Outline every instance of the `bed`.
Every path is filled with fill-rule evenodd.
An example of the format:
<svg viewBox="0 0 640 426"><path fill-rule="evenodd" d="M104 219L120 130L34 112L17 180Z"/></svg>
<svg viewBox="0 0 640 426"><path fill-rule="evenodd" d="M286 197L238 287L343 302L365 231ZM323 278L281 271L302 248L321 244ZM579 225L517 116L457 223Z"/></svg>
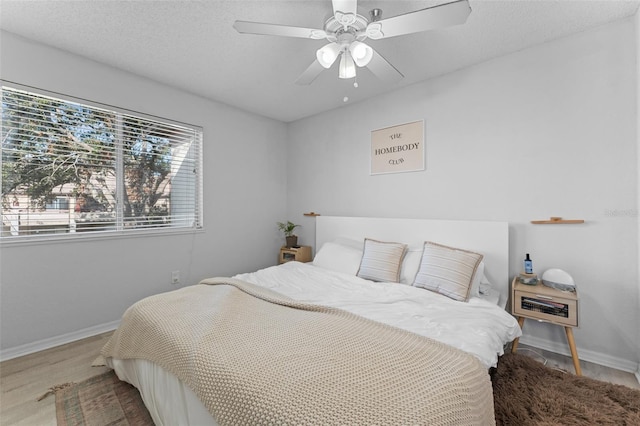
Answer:
<svg viewBox="0 0 640 426"><path fill-rule="evenodd" d="M211 278L193 286L141 300L126 311L120 327L102 350L104 362L115 370L119 378L137 387L156 425L278 424L493 424L493 404L488 369L495 366L505 344L522 334L516 320L504 310L508 292L508 223L502 222L336 217L316 217L316 255L312 263L291 262L228 278ZM450 274L452 261L465 263L457 269L469 272L461 281L469 280L465 289L440 284L441 274Z"/></svg>

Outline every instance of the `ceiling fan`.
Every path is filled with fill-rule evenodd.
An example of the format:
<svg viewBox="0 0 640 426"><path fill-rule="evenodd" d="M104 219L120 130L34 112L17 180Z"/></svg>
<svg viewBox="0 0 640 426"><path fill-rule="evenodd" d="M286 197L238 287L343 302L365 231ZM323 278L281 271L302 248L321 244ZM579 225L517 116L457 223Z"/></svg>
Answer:
<svg viewBox="0 0 640 426"><path fill-rule="evenodd" d="M339 71L339 78L347 79L356 77L356 67L366 67L382 81L396 81L404 77L398 70L364 41L368 39L375 40L388 38L450 26L464 23L471 11L468 0L459 0L437 6L431 7L381 20L382 9L371 9L369 19L357 13L357 0L332 0L333 14L325 23L323 29L306 28L275 24L236 20L233 26L240 33L306 38L316 40L326 39L329 43L316 51L316 59L295 82L300 85L310 85L322 71L330 68L340 56Z"/></svg>

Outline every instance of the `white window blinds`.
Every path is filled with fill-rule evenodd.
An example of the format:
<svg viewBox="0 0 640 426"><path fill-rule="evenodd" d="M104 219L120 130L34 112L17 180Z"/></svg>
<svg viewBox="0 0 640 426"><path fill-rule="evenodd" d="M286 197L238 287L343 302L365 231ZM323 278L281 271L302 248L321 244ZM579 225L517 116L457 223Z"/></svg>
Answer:
<svg viewBox="0 0 640 426"><path fill-rule="evenodd" d="M2 226L0 238L4 239L95 232L107 233L182 228L198 228L202 226L201 196L201 158L202 130L196 127L74 102L2 86Z"/></svg>

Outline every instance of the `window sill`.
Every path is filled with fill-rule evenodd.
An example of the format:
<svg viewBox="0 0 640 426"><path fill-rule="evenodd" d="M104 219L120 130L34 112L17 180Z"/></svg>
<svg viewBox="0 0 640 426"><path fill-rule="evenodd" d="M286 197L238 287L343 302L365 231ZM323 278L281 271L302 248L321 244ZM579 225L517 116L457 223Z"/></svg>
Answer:
<svg viewBox="0 0 640 426"><path fill-rule="evenodd" d="M205 233L204 227L199 228L188 228L148 230L134 231L116 231L94 232L80 233L72 234L68 233L56 235L51 233L46 236L5 237L0 239L0 247L4 248L6 247L68 243L97 241L119 239L161 237Z"/></svg>

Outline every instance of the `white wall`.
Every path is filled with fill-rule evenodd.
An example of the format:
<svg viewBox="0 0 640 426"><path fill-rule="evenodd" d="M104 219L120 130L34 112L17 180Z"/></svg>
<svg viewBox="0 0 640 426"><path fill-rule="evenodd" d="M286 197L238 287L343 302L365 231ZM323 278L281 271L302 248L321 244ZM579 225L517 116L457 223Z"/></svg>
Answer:
<svg viewBox="0 0 640 426"><path fill-rule="evenodd" d="M568 270L577 281L581 296L580 327L575 334L581 358L629 370L638 369L640 285L639 261L640 217L623 213L640 209L640 131L640 89L636 61L640 56L640 18L635 18L526 50L367 101L286 125L192 95L73 55L1 32L0 78L202 126L205 133L205 232L175 236L10 246L0 245L0 356L4 357L110 326L130 304L144 296L172 289L169 271L181 269L183 285L196 283L201 277L232 274L273 264L281 240L274 223L287 217L304 226L298 233L305 244L313 242L314 220L301 215L307 211L338 215L504 220L511 222L511 274L519 272L524 252L531 253L538 273L552 266ZM420 119L426 120L427 171L369 177L370 130ZM523 341L568 354L563 330L527 321ZM587 220L580 226L533 226L528 221L553 215Z"/></svg>
<svg viewBox="0 0 640 426"><path fill-rule="evenodd" d="M564 268L576 279L580 295L579 328L574 332L581 358L635 372L638 365L638 219L626 213L638 206L637 78L634 21L629 19L512 54L366 101L296 122L289 125L288 196L288 216L307 224L313 220L300 215L308 210L330 215L495 220L510 221L510 271L513 276L520 271L525 253L531 253L537 273L552 267ZM370 130L425 119L427 167L424 172L369 176ZM530 321L525 323L523 342L569 354L563 329ZM587 220L584 225L532 225L529 221L554 216ZM301 231L301 237L312 241L313 225Z"/></svg>
<svg viewBox="0 0 640 426"><path fill-rule="evenodd" d="M204 133L204 231L196 234L11 246L4 243L0 249L0 289L1 355L5 358L92 333L113 325L129 305L145 296L177 288L170 284L171 271L180 269L183 285L192 284L205 277L238 273L275 264L282 238L274 224L286 215L286 125L280 122L249 114L68 53L31 42L3 31L1 40L0 77L6 80L202 126Z"/></svg>

